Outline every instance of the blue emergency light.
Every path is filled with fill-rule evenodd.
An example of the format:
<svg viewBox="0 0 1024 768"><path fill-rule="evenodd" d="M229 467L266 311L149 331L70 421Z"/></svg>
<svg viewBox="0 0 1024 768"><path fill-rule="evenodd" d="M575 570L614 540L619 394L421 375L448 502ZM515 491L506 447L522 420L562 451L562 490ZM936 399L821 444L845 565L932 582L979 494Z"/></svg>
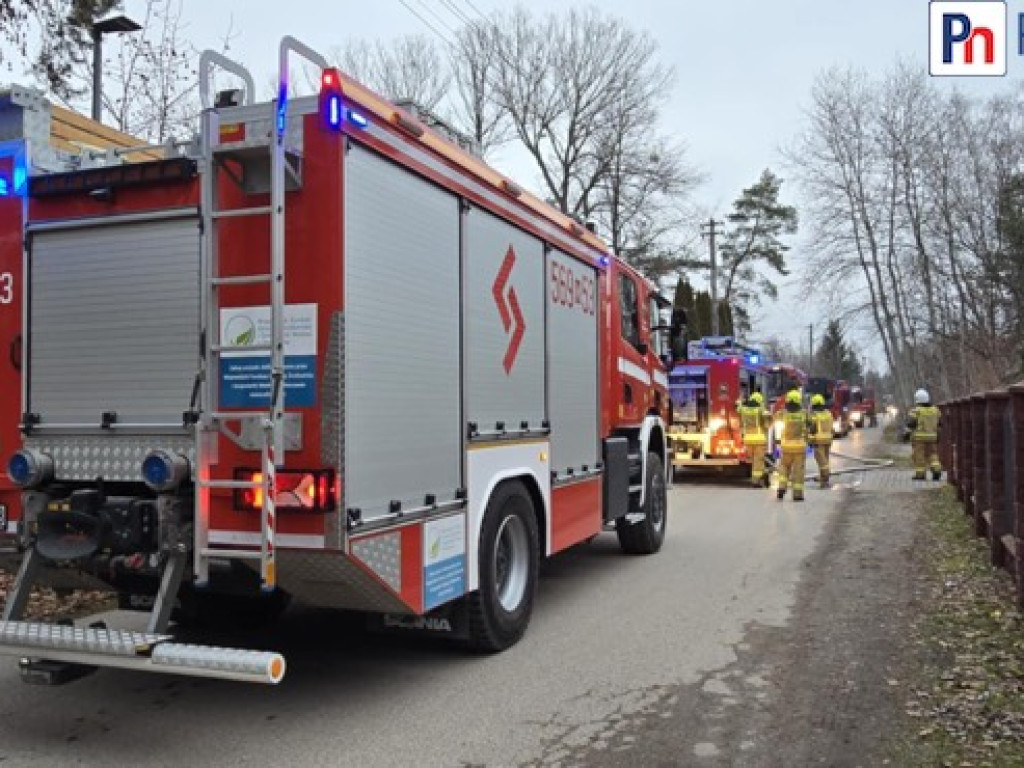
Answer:
<svg viewBox="0 0 1024 768"><path fill-rule="evenodd" d="M340 74L337 69L330 68L324 70L322 74L319 107L320 116L325 128L334 131L341 130L344 114Z"/></svg>
<svg viewBox="0 0 1024 768"><path fill-rule="evenodd" d="M6 177L0 176L0 197L9 196L12 192L11 184Z"/></svg>

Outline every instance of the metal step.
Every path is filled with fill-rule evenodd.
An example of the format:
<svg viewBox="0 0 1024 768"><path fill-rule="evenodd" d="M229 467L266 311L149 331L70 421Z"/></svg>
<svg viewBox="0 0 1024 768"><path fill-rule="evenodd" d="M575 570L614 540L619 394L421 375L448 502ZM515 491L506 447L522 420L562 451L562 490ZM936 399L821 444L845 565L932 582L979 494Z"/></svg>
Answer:
<svg viewBox="0 0 1024 768"><path fill-rule="evenodd" d="M14 621L0 622L0 647L13 646L29 647L39 650L64 650L103 653L112 655L131 656L147 653L158 643L173 639L169 635L102 629Z"/></svg>
<svg viewBox="0 0 1024 768"><path fill-rule="evenodd" d="M258 206L246 208L227 209L211 212L211 217L216 220L220 219L246 217L253 216L262 216L269 215L273 209L269 206Z"/></svg>
<svg viewBox="0 0 1024 768"><path fill-rule="evenodd" d="M0 623L0 654L101 667L107 667L269 684L278 684L286 673L285 657L275 652L173 643L172 636L125 631L10 621Z"/></svg>
<svg viewBox="0 0 1024 768"><path fill-rule="evenodd" d="M210 282L213 286L230 285L246 285L268 283L272 281L273 276L270 274L255 274L248 275L221 277L212 278Z"/></svg>

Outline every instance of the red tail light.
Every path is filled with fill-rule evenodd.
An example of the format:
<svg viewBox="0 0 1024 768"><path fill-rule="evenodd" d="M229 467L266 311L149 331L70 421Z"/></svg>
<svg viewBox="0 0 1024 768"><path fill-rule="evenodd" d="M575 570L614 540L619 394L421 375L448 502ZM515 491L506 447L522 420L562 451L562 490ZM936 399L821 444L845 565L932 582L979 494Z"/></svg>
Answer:
<svg viewBox="0 0 1024 768"><path fill-rule="evenodd" d="M277 486L275 492L276 510L281 511L304 512L328 512L336 510L334 471L330 469L319 470L283 470L276 473ZM263 490L259 488L235 490L234 503L236 509L253 511L261 509L263 504ZM263 476L260 470L241 468L235 470L234 477L238 480L246 480L258 483L262 482Z"/></svg>

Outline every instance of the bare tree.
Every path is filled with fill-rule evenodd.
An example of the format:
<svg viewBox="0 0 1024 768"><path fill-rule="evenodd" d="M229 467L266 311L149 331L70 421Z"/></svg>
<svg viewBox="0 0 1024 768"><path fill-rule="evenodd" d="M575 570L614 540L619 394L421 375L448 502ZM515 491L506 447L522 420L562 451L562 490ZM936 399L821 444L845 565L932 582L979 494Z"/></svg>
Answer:
<svg viewBox="0 0 1024 768"><path fill-rule="evenodd" d="M683 215L683 200L700 178L685 162L683 148L658 134L659 110L672 82L672 73L657 61L657 47L651 36L636 32L619 18L603 16L593 9L535 18L520 8L492 19L488 40L496 51L494 99L507 113L516 136L536 165L546 196L562 211L583 220L593 220L616 251L656 278L679 269L681 248L677 237Z"/></svg>
<svg viewBox="0 0 1024 768"><path fill-rule="evenodd" d="M1016 213L1012 182L1024 172L1022 101L1019 93L979 102L939 92L913 68L897 65L887 77L873 82L860 72L834 70L821 76L813 91L807 131L790 154L807 196L814 238L808 273L866 287L864 299L847 308L871 317L900 397L904 399L925 382L940 395L966 392L1003 381L1020 345L1017 321L1020 303L1013 294L1014 259L1010 245Z"/></svg>
<svg viewBox="0 0 1024 768"><path fill-rule="evenodd" d="M183 18L183 0L147 0L138 19L142 30L136 34L119 36L113 45L105 47L102 102L104 121L121 131L146 141L160 143L173 138L186 138L194 131L196 118L200 110L196 66L200 53L187 36L187 26ZM92 85L92 62L89 58L76 64L65 79L66 89L55 94L70 106L76 106L76 97ZM230 46L232 33L230 28L223 38L223 48Z"/></svg>
<svg viewBox="0 0 1024 768"><path fill-rule="evenodd" d="M499 65L496 30L491 24L483 22L473 22L461 29L450 57L457 98L453 107L453 119L473 140L484 157L491 151L509 142L513 136L509 116L496 98L494 85Z"/></svg>
<svg viewBox="0 0 1024 768"><path fill-rule="evenodd" d="M401 37L391 44L355 40L343 48L332 51L330 58L344 71L391 101L409 101L430 112L437 112L448 94L451 83L451 75L445 58L430 38L418 35Z"/></svg>

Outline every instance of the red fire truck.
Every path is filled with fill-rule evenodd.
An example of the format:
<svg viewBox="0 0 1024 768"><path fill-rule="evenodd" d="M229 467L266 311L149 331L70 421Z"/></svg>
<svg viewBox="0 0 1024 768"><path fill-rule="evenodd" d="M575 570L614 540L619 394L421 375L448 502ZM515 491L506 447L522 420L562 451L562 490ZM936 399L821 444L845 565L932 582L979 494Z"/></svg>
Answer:
<svg viewBox="0 0 1024 768"><path fill-rule="evenodd" d="M809 395L819 394L823 396L826 402L826 407L831 411L833 418L833 436L839 438L846 437L852 429L849 416L851 391L849 387L845 381L832 379L825 377L810 377L807 382L806 391Z"/></svg>
<svg viewBox="0 0 1024 768"><path fill-rule="evenodd" d="M29 174L63 170L90 164L92 153L116 152L139 144L133 138L62 108L49 104L39 91L18 86L12 86L0 92L0 454L6 458L21 446L20 422L23 309L23 235L25 219L26 190ZM0 537L15 533L20 513L21 490L8 478L5 463L0 472ZM150 152L125 155L126 159L139 160L154 155Z"/></svg>
<svg viewBox="0 0 1024 768"><path fill-rule="evenodd" d="M665 536L668 396L656 291L591 233L340 72L296 39L280 43L280 94L273 103L253 103L253 80L245 69L218 54L204 53L199 66L203 110L199 154L28 178L22 429L24 445L8 462L8 475L22 490L22 512L12 516L22 557L0 628L0 652L49 663L22 667L39 678L62 664L110 666L275 683L286 666L280 654L179 644L167 632L172 616L207 607L277 610L286 596L318 606L367 612L397 624L445 628L486 652L504 649L523 636L533 608L539 561L612 527L625 553L656 553ZM127 605L151 608L145 633L20 622L29 586L63 564L121 593ZM291 98L288 63L301 57L323 71L319 95ZM237 75L243 88L211 94L214 70Z"/></svg>
<svg viewBox="0 0 1024 768"><path fill-rule="evenodd" d="M765 392L767 382L760 354L757 350L737 343L732 337L706 337L688 344L687 363L674 366L669 377L669 389L672 402L673 417L668 436L673 469L709 467L750 467L749 460L743 443L737 406L753 391Z"/></svg>
<svg viewBox="0 0 1024 768"><path fill-rule="evenodd" d="M865 426L873 427L877 426L877 411L874 389L864 389L858 386L853 386L850 391L850 401L849 420L854 427L861 428Z"/></svg>

